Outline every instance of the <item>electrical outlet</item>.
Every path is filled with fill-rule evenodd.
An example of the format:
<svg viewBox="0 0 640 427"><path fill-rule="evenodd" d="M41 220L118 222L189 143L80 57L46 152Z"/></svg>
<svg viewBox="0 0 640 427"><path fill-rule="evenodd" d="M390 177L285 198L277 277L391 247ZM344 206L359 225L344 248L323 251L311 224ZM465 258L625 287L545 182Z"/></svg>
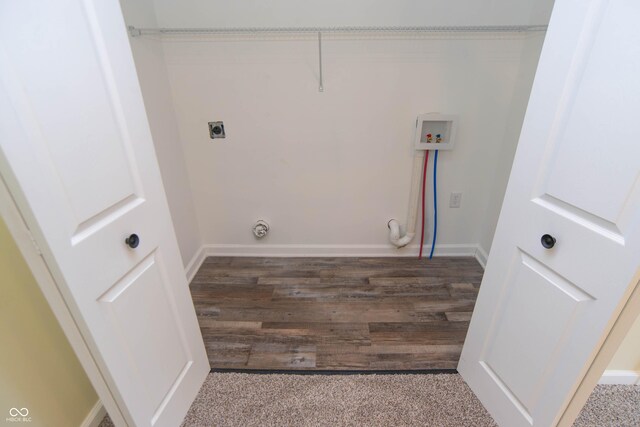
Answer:
<svg viewBox="0 0 640 427"><path fill-rule="evenodd" d="M213 122L208 122L210 137L211 139L224 138L226 137L225 132L224 123L221 121L217 121Z"/></svg>
<svg viewBox="0 0 640 427"><path fill-rule="evenodd" d="M449 207L452 208L460 208L461 204L462 193L458 192L452 192L450 196L450 202Z"/></svg>

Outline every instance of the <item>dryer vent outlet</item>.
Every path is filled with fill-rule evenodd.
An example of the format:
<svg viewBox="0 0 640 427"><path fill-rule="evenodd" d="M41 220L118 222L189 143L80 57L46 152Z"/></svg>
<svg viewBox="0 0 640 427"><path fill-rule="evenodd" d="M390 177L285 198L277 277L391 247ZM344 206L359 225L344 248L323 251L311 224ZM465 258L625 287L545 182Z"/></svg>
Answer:
<svg viewBox="0 0 640 427"><path fill-rule="evenodd" d="M260 239L266 236L268 232L270 227L269 226L266 222L262 220L258 220L253 227L253 232L256 237Z"/></svg>

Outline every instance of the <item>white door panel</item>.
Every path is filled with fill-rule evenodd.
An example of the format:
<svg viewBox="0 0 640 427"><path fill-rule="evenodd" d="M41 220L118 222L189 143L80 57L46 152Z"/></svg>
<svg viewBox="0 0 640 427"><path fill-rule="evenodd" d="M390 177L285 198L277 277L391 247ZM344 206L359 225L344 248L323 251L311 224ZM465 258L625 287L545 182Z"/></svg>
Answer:
<svg viewBox="0 0 640 427"><path fill-rule="evenodd" d="M122 15L117 1L69 0L55 2L35 1L3 2L0 6L0 148L20 186L19 190L30 210L46 243L45 258L61 282L61 288L129 424L139 426L178 426L206 375L209 368L171 222ZM137 248L127 247L125 239L134 232L141 238Z"/></svg>
<svg viewBox="0 0 640 427"><path fill-rule="evenodd" d="M500 425L509 426L548 426L556 423L610 327L621 304L633 289L640 266L640 107L640 30L636 23L640 15L640 3L630 0L557 0L541 56L494 242L458 370ZM557 238L554 247L548 250L540 242L545 233Z"/></svg>
<svg viewBox="0 0 640 427"><path fill-rule="evenodd" d="M109 327L114 329L120 341L119 350L126 350L127 359L130 365L128 371L135 374L143 387L143 396L148 400L150 408L154 408L152 419L160 415L158 411L164 403L167 394L191 367L193 359L177 312L170 302L173 298L170 283L162 270L163 261L156 249L98 298L101 315L109 321ZM141 317L139 312L141 301L148 301ZM166 346L169 341L173 346Z"/></svg>

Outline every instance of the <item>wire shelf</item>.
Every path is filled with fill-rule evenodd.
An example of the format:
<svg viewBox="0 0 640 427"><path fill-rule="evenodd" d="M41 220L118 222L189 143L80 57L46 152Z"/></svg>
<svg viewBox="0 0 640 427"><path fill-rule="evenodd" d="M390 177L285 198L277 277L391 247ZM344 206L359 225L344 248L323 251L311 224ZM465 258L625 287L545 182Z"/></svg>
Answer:
<svg viewBox="0 0 640 427"><path fill-rule="evenodd" d="M497 26L369 26L321 27L241 27L219 28L137 28L132 26L128 26L131 36L158 35L178 35L233 34L271 34L300 33L508 33L543 32L547 30L547 25L501 25Z"/></svg>
<svg viewBox="0 0 640 427"><path fill-rule="evenodd" d="M131 37L136 37L148 35L170 36L193 35L240 35L244 36L263 35L278 35L301 34L317 36L318 44L319 92L324 92L322 58L322 46L323 34L454 34L465 33L478 34L482 33L491 34L519 34L535 32L543 32L547 30L547 25L511 25L509 26L365 26L359 27L355 26L335 27L241 27L219 28L137 28L133 26L127 26Z"/></svg>

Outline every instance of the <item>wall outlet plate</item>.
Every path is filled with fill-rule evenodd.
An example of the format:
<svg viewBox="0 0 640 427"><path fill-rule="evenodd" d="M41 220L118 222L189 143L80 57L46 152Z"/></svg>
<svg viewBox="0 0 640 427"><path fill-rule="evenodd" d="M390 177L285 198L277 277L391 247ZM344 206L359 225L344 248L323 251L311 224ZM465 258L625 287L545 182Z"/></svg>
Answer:
<svg viewBox="0 0 640 427"><path fill-rule="evenodd" d="M461 192L452 192L450 195L450 200L449 207L452 208L460 208L461 204L462 194Z"/></svg>
<svg viewBox="0 0 640 427"><path fill-rule="evenodd" d="M415 137L415 150L452 150L454 145L456 135L458 116L449 114L428 113L419 115L416 122Z"/></svg>
<svg viewBox="0 0 640 427"><path fill-rule="evenodd" d="M211 139L224 138L225 138L226 134L225 135L224 123L221 121L213 121L215 122L210 122L208 123L210 136Z"/></svg>

